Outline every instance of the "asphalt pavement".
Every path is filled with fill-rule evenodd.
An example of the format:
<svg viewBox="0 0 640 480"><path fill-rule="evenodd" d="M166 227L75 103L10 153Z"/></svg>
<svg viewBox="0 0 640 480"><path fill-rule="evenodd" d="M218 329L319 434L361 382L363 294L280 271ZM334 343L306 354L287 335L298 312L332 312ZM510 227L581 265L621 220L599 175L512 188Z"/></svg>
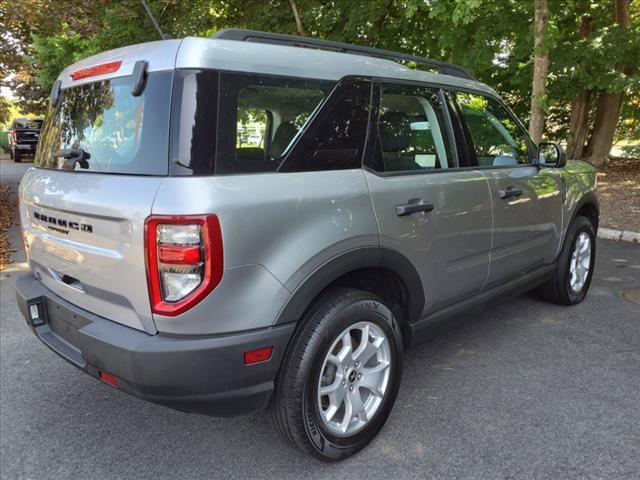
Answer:
<svg viewBox="0 0 640 480"><path fill-rule="evenodd" d="M377 439L360 454L339 464L325 464L303 455L280 440L264 412L228 420L181 413L135 399L87 376L52 353L32 335L18 311L14 296L15 278L27 270L21 253L16 254L16 263L0 274L0 477L4 479L116 479L240 478L439 479L640 479L640 306L623 298L624 293L640 286L640 246L599 240L596 273L590 293L582 304L568 308L544 303L534 294L503 300L457 322L426 343L407 352L402 386L392 415ZM15 185L29 164L16 165L4 159L0 164L2 179ZM21 248L16 227L12 229L14 244Z"/></svg>

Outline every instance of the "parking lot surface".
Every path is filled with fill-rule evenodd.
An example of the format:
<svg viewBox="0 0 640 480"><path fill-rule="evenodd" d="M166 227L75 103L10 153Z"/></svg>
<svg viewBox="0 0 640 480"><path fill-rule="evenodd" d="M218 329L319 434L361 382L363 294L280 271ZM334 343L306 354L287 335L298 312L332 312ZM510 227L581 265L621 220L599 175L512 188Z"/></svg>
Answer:
<svg viewBox="0 0 640 480"><path fill-rule="evenodd" d="M0 274L1 303L0 342L0 477L8 479L51 479L280 478L399 479L403 478L536 479L640 479L640 305L625 299L624 293L640 287L640 246L599 240L596 271L590 294L582 304L569 308L543 303L534 293L497 302L436 332L430 341L407 352L403 382L392 416L376 440L360 454L339 464L324 464L299 453L279 439L264 412L229 420L186 414L149 404L110 388L72 367L41 344L30 332L17 310L13 289L16 277L27 271L22 253L16 254L16 263ZM3 181L15 185L29 164L16 165L4 159L0 166ZM16 248L21 248L16 227L11 232Z"/></svg>

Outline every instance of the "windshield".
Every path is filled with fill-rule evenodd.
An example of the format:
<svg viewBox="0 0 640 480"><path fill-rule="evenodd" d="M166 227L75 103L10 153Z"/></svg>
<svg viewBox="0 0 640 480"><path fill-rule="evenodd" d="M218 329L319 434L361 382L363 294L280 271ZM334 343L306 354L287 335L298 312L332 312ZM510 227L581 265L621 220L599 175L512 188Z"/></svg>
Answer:
<svg viewBox="0 0 640 480"><path fill-rule="evenodd" d="M136 97L131 94L131 77L124 77L81 85L63 90L58 108L49 107L34 166L42 168L128 174L163 175L168 174L168 135L172 72L155 72L148 75L146 86L142 94Z"/></svg>
<svg viewBox="0 0 640 480"><path fill-rule="evenodd" d="M44 120L38 119L16 119L13 124L13 129L40 129Z"/></svg>

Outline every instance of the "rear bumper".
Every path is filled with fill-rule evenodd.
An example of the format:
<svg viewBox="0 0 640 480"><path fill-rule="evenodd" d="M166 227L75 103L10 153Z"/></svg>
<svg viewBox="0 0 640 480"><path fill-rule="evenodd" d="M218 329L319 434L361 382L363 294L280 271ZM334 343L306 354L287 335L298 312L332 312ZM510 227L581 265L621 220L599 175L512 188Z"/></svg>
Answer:
<svg viewBox="0 0 640 480"><path fill-rule="evenodd" d="M16 281L16 294L19 307L29 326L43 343L60 356L95 378L99 378L98 372L103 371L117 377L119 389L148 401L184 411L202 413L217 416L232 416L266 408L273 392L275 376L294 328L293 324L223 336L209 337L184 337L148 334L107 320L70 304L47 289L30 274ZM244 365L243 353L266 346L273 346L273 357L267 362L248 366ZM45 323L34 327L30 319L29 304L38 303L45 312Z"/></svg>

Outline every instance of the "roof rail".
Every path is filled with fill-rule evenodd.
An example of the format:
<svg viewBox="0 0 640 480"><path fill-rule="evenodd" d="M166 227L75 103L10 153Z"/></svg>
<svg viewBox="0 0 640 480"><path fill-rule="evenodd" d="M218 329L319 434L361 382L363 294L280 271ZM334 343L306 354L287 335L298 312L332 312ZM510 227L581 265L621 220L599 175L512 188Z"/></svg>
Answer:
<svg viewBox="0 0 640 480"><path fill-rule="evenodd" d="M437 73L473 80L477 79L462 67L437 60L433 60L418 56L386 50L314 38L241 29L223 29L215 33L212 38L216 39L242 41L307 47L380 58L385 59L411 61L437 69Z"/></svg>

